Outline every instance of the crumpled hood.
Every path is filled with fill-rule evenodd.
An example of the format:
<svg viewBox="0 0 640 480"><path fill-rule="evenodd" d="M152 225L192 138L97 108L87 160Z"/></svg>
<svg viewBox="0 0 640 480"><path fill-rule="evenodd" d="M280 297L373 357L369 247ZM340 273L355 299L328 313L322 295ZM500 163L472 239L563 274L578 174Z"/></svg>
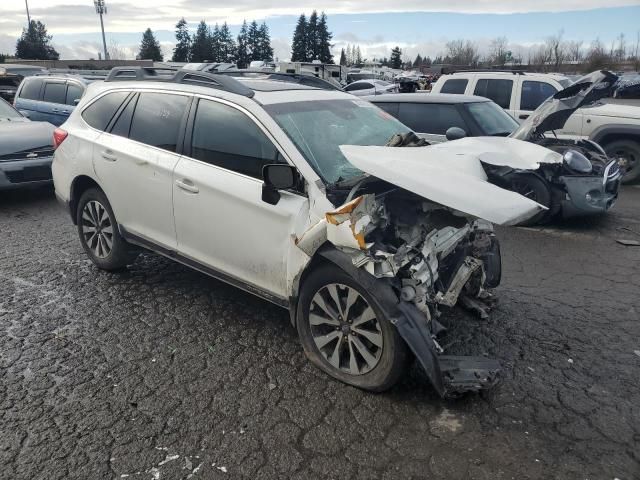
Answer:
<svg viewBox="0 0 640 480"><path fill-rule="evenodd" d="M21 119L18 121L4 121L0 122L0 156L54 145L53 144L53 132L55 128L52 124L45 122L24 121Z"/></svg>
<svg viewBox="0 0 640 480"><path fill-rule="evenodd" d="M536 168L541 163L562 161L562 157L558 154L540 146L511 139L476 137L425 147L389 147L344 145L339 147L350 163L365 172L434 202L475 217L481 218L496 224L507 225L518 224L547 208L516 193L489 183L481 162L529 169Z"/></svg>
<svg viewBox="0 0 640 480"><path fill-rule="evenodd" d="M614 96L618 85L619 77L608 71L604 70L593 72L579 79L573 84L544 101L509 137L521 140L528 140L549 131L562 129L570 116L579 108L590 105L603 98Z"/></svg>

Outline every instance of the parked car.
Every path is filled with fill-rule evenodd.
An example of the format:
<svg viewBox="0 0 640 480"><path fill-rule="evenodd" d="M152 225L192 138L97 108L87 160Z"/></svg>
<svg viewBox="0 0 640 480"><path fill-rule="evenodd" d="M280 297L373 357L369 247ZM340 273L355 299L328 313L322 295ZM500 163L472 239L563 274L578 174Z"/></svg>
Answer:
<svg viewBox="0 0 640 480"><path fill-rule="evenodd" d="M398 93L398 86L392 83L376 79L361 80L355 81L347 85L344 89L345 92L358 96L364 96L394 93Z"/></svg>
<svg viewBox="0 0 640 480"><path fill-rule="evenodd" d="M45 75L49 73L47 69L37 66L22 64L14 64L4 63L0 65L0 75L6 75L10 74L14 75L18 75L24 78L25 77L36 75Z"/></svg>
<svg viewBox="0 0 640 480"><path fill-rule="evenodd" d="M443 75L433 86L432 93L470 94L484 96L491 99L511 114L520 122L524 121L548 98L572 84L570 79L561 75L520 72L459 72L451 75ZM640 181L640 107L618 103L593 103L576 111L568 118L563 127L554 133L560 137L589 139L601 145L609 157L617 159L624 172L623 183L630 183ZM624 98L624 92L619 98Z"/></svg>
<svg viewBox="0 0 640 480"><path fill-rule="evenodd" d="M14 101L15 94L21 82L23 77L18 75L10 74L0 74L0 97L10 103Z"/></svg>
<svg viewBox="0 0 640 480"><path fill-rule="evenodd" d="M24 187L35 187L50 184L52 179L51 168L53 153L52 135L55 127L47 122L33 122L23 116L8 103L0 98L0 191Z"/></svg>
<svg viewBox="0 0 640 480"><path fill-rule="evenodd" d="M131 263L142 246L287 308L309 360L325 372L350 385L379 392L392 386L406 369L410 350L422 365L437 392L444 395L487 388L496 382L500 364L484 357L445 356L435 337L442 329L436 319L440 309L458 304L480 306L489 296L486 290L500 284L500 246L490 223L511 224L537 214L543 207L527 198L488 183L478 157L520 156L522 146L530 160L559 155L537 145L511 140L503 148L497 142L488 151L476 150L455 165L457 142L422 148L394 148L383 146L397 134L414 135L404 125L371 104L343 92L266 79L235 78L223 75L182 70L170 75L150 75L148 69L137 69L134 78L123 67L113 69L106 81L92 84L67 122L54 133L56 147L53 170L56 195L68 209L88 258L100 269L117 270Z"/></svg>
<svg viewBox="0 0 640 480"><path fill-rule="evenodd" d="M26 77L21 83L15 96L14 105L22 114L35 121L45 121L57 126L65 122L79 101L90 81L80 76L66 75L50 75L48 76L38 76Z"/></svg>
<svg viewBox="0 0 640 480"><path fill-rule="evenodd" d="M561 125L578 106L572 105L571 111L551 100L545 103L521 126L507 113L492 101L483 97L451 94L407 94L399 96L382 96L368 98L373 102L411 128L432 143L458 139L469 136L507 136L539 144L562 154L564 158L557 161L523 165L516 162L506 162L498 167L491 164L484 165L487 174L492 182L522 194L545 206L548 210L526 220L526 224L543 223L558 215L565 217L601 214L607 212L617 201L622 174L615 159L608 158L600 146L589 140L570 140L543 135L551 130L560 129ZM600 99L593 97L594 86L606 82L607 76L594 74L578 81L577 85L561 91L557 97L580 98L580 106ZM608 78L612 86L617 78ZM531 126L536 121L537 129Z"/></svg>

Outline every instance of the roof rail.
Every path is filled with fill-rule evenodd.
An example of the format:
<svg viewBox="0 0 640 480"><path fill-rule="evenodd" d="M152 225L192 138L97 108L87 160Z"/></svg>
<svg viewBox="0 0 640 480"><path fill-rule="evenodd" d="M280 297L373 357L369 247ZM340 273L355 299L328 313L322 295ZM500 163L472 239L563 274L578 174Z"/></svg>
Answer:
<svg viewBox="0 0 640 480"><path fill-rule="evenodd" d="M515 75L522 75L528 73L524 70L520 70L498 69L470 69L466 70L466 69L457 70L453 69L454 70L442 69L446 70L445 74L466 73L511 73Z"/></svg>
<svg viewBox="0 0 640 480"><path fill-rule="evenodd" d="M302 74L279 72L272 72L255 69L229 69L216 72L217 75L225 75L233 77L239 77L274 80L308 86L326 90L341 90L340 88L328 81L315 76Z"/></svg>
<svg viewBox="0 0 640 480"><path fill-rule="evenodd" d="M255 95L255 92L247 87L237 80L231 77L213 73L191 70L178 69L166 67L158 68L152 67L125 66L112 68L104 82L125 81L154 81L170 83L188 84L192 85L203 86L225 91L251 98Z"/></svg>

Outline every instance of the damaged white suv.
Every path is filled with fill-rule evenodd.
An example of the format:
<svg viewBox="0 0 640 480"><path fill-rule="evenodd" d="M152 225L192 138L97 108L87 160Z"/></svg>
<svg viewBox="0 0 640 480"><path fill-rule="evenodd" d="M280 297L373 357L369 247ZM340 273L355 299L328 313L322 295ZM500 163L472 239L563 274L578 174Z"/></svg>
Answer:
<svg viewBox="0 0 640 480"><path fill-rule="evenodd" d="M484 313L487 290L499 284L501 269L499 245L490 222L513 225L545 208L526 198L488 183L479 159L488 152L456 152L458 141L438 148L435 156L428 147L405 148L384 146L397 133L403 144L411 134L407 127L373 105L345 93L265 78L241 78L185 70L171 71L122 67L112 70L106 81L93 83L67 122L55 131L54 182L58 198L68 206L85 252L97 267L114 271L131 263L142 246L288 308L308 358L321 369L345 383L378 392L394 385L415 354L439 394L446 395L484 388L496 383L499 362L481 357L446 357L437 342L439 309L461 303ZM542 159L553 153L542 147L510 139L497 139L490 151Z"/></svg>

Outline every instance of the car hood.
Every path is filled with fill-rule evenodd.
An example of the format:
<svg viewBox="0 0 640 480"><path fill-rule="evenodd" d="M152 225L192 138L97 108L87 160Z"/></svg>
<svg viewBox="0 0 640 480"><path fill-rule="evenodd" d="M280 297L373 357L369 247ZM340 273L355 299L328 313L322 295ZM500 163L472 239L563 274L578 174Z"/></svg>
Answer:
<svg viewBox="0 0 640 480"><path fill-rule="evenodd" d="M0 156L25 151L36 149L53 145L53 132L55 128L52 124L45 122L21 121L0 121Z"/></svg>
<svg viewBox="0 0 640 480"><path fill-rule="evenodd" d="M506 138L495 138L475 137L424 147L389 147L344 145L339 148L351 164L365 172L434 202L469 215L502 225L515 225L547 208L521 195L489 183L482 164L503 165L518 168L537 167L542 163L563 161L560 155L537 145Z"/></svg>
<svg viewBox="0 0 640 480"><path fill-rule="evenodd" d="M573 84L544 101L509 137L521 140L528 140L549 131L562 129L570 116L579 108L591 105L603 98L610 97L614 95L618 86L619 77L608 71L603 70L593 72L579 79Z"/></svg>

